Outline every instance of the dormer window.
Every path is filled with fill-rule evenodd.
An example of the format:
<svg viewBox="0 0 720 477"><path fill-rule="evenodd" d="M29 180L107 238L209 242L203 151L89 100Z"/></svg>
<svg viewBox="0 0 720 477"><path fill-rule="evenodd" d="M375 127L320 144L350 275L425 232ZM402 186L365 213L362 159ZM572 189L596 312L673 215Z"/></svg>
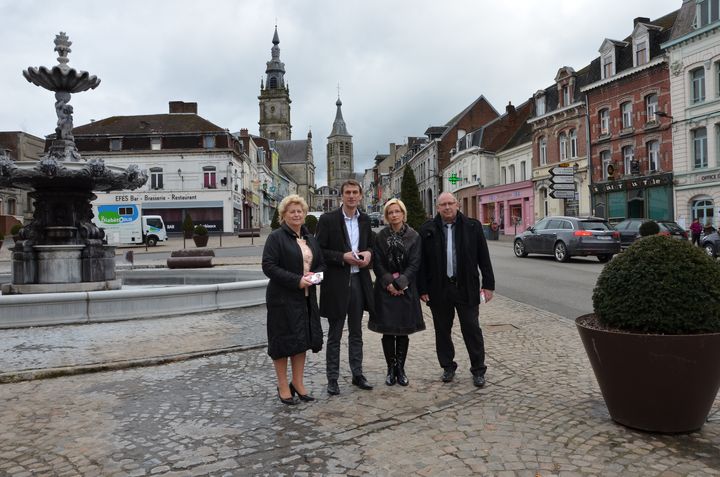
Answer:
<svg viewBox="0 0 720 477"><path fill-rule="evenodd" d="M540 96L536 98L536 116L540 116L544 115L546 111L545 98L544 96Z"/></svg>
<svg viewBox="0 0 720 477"><path fill-rule="evenodd" d="M161 138L151 138L151 150L161 150Z"/></svg>
<svg viewBox="0 0 720 477"><path fill-rule="evenodd" d="M635 48L635 66L639 66L648 63L648 56L647 41L643 40L636 43Z"/></svg>
<svg viewBox="0 0 720 477"><path fill-rule="evenodd" d="M695 28L701 28L720 19L720 0L697 0L696 11L696 16L694 24Z"/></svg>
<svg viewBox="0 0 720 477"><path fill-rule="evenodd" d="M120 138L113 138L111 139L110 140L110 151L121 151L122 149L122 139Z"/></svg>
<svg viewBox="0 0 720 477"><path fill-rule="evenodd" d="M568 85L564 85L563 87L562 85L562 90L563 106L566 107L571 103L570 98L570 89Z"/></svg>
<svg viewBox="0 0 720 477"><path fill-rule="evenodd" d="M614 56L612 53L602 57L602 73L603 79L611 77L614 73Z"/></svg>

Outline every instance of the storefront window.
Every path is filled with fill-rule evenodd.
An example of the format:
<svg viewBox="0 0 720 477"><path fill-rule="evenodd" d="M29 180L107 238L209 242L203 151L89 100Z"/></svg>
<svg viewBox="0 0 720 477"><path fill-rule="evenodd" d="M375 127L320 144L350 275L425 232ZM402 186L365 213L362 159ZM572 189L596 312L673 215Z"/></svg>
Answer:
<svg viewBox="0 0 720 477"><path fill-rule="evenodd" d="M613 192L608 194L608 217L626 217L626 195L624 191L620 191L618 192Z"/></svg>
<svg viewBox="0 0 720 477"><path fill-rule="evenodd" d="M700 223L704 225L709 221L714 225L714 205L712 200L708 198L702 198L693 201L692 206L692 218L700 218Z"/></svg>
<svg viewBox="0 0 720 477"><path fill-rule="evenodd" d="M663 187L652 187L648 189L648 214L649 218L660 220L663 219L668 219L672 220L674 218L671 203L672 191L670 187L665 186Z"/></svg>

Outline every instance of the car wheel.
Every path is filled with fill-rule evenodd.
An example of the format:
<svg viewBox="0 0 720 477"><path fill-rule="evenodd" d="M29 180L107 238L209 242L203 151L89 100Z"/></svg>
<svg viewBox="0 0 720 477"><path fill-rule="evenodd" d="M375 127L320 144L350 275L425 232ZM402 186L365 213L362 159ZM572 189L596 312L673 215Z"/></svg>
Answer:
<svg viewBox="0 0 720 477"><path fill-rule="evenodd" d="M614 255L610 254L601 254L597 256L599 262L604 263L608 262L612 257Z"/></svg>
<svg viewBox="0 0 720 477"><path fill-rule="evenodd" d="M519 257L526 257L528 254L522 241L518 239L514 243L513 249L516 256Z"/></svg>
<svg viewBox="0 0 720 477"><path fill-rule="evenodd" d="M157 238L153 236L147 238L147 244L149 247L153 247L156 246L157 242Z"/></svg>
<svg viewBox="0 0 720 477"><path fill-rule="evenodd" d="M707 255L713 258L717 257L716 256L715 246L711 243L706 243L703 247L704 250Z"/></svg>
<svg viewBox="0 0 720 477"><path fill-rule="evenodd" d="M557 242L554 248L554 253L555 257L558 262L564 262L568 261L569 257L569 253L568 253L566 245L562 242Z"/></svg>

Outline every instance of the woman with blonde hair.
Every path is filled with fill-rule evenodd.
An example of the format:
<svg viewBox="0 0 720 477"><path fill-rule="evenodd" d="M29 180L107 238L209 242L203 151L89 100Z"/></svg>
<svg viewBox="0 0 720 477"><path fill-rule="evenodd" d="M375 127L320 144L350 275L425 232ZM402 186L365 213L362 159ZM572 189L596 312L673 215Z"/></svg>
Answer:
<svg viewBox="0 0 720 477"><path fill-rule="evenodd" d="M402 386L410 384L405 372L405 363L409 346L409 334L425 329L416 282L416 277L420 267L421 256L420 239L418 233L407 224L407 209L400 199L391 199L384 205L384 217L387 227L378 233L373 252L373 267L376 278L374 290L375 306L376 313L370 317L368 328L383 334L382 345L387 365L386 385L394 385L396 382Z"/></svg>
<svg viewBox="0 0 720 477"><path fill-rule="evenodd" d="M294 194L284 198L277 209L281 226L270 234L266 241L262 258L262 268L269 281L266 292L268 348L268 354L272 358L277 378L278 397L283 404L290 405L299 404L298 400L307 402L315 400L306 390L303 377L307 349L318 352L322 349L323 338L315 286L320 282L325 265L320 248L315 238L307 229L304 224L309 206L302 197ZM292 367L292 381L288 382L287 373L288 357Z"/></svg>

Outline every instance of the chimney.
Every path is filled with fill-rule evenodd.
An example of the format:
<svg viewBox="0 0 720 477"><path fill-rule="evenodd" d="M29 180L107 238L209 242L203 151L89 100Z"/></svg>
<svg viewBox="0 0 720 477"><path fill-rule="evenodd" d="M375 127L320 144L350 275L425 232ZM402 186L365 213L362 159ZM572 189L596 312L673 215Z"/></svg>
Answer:
<svg viewBox="0 0 720 477"><path fill-rule="evenodd" d="M506 113L509 115L513 115L516 113L516 109L515 108L510 101L506 107Z"/></svg>
<svg viewBox="0 0 720 477"><path fill-rule="evenodd" d="M178 114L182 113L197 114L197 103L195 102L171 101L169 103L169 114Z"/></svg>
<svg viewBox="0 0 720 477"><path fill-rule="evenodd" d="M639 23L650 23L650 19L646 17L638 17L633 20L633 25L635 26Z"/></svg>
<svg viewBox="0 0 720 477"><path fill-rule="evenodd" d="M242 129L240 129L240 137L249 137L249 134L248 129L244 128Z"/></svg>

